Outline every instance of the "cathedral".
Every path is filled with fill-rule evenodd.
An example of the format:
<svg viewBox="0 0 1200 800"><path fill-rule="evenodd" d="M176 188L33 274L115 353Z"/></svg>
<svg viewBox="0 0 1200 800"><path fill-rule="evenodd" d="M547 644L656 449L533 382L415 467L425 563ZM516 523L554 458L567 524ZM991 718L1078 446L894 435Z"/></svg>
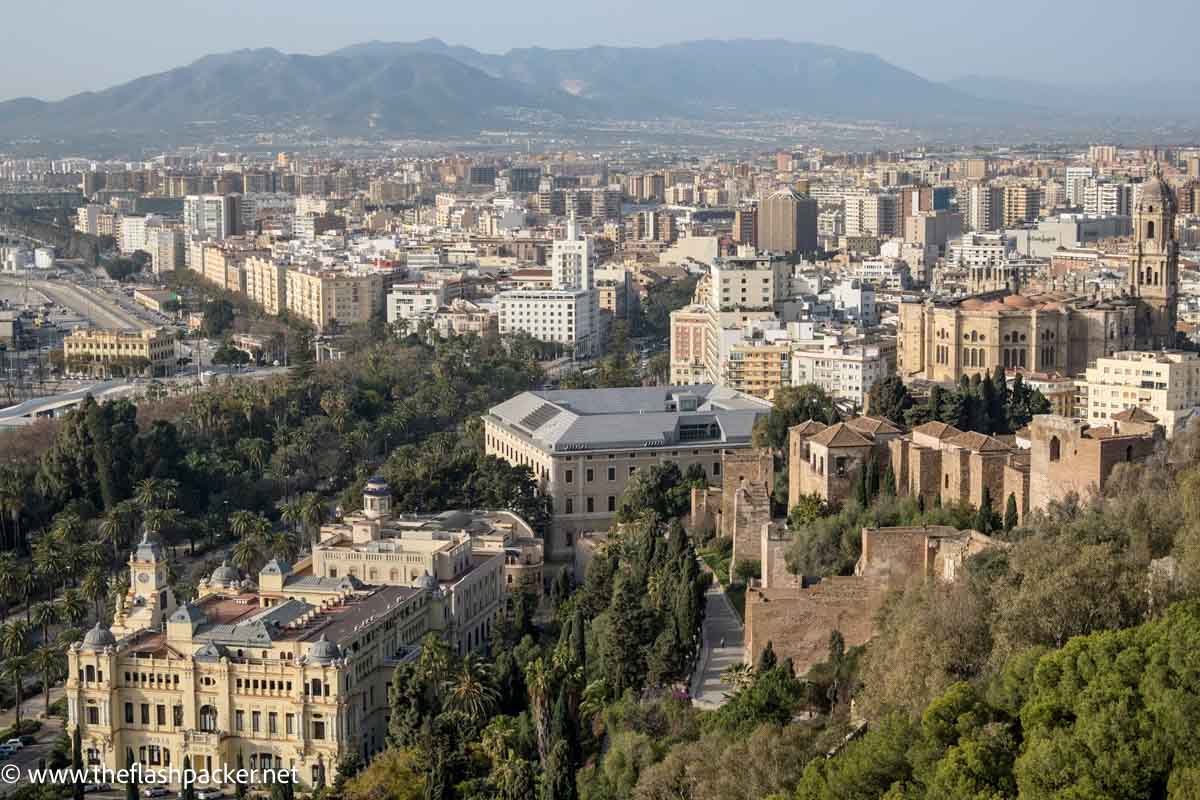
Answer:
<svg viewBox="0 0 1200 800"><path fill-rule="evenodd" d="M988 373L996 367L1071 375L1082 373L1090 362L1123 350L1156 350L1174 347L1178 285L1178 248L1174 232L1176 205L1174 195L1156 165L1153 175L1143 185L1133 213L1134 248L1124 292L1114 296L1093 296L1060 292L1022 293L1014 280L1006 289L960 298L935 298L901 303L898 331L898 372L904 379L955 383L962 377Z"/></svg>

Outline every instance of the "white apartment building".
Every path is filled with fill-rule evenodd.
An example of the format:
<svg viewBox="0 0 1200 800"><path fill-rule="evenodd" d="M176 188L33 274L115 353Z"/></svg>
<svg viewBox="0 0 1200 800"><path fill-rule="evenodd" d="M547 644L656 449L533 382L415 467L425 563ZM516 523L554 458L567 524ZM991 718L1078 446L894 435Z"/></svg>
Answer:
<svg viewBox="0 0 1200 800"><path fill-rule="evenodd" d="M1089 181L1094 176L1094 169L1090 166L1068 166L1065 171L1065 190L1068 203L1073 206L1083 206L1085 192Z"/></svg>
<svg viewBox="0 0 1200 800"><path fill-rule="evenodd" d="M792 385L816 384L835 399L850 402L861 408L865 406L867 395L875 382L887 376L888 372L887 360L878 346L849 346L837 345L821 350L798 349L792 351L791 376Z"/></svg>
<svg viewBox="0 0 1200 800"><path fill-rule="evenodd" d="M122 218L121 232L118 238L118 244L121 254L126 255L139 251L150 252L150 242L152 238L156 238L157 230L162 225L163 221L161 217L153 215L145 216L126 216Z"/></svg>
<svg viewBox="0 0 1200 800"><path fill-rule="evenodd" d="M237 210L237 197L228 195L191 195L184 198L184 222L188 234L220 240L236 234L238 217Z"/></svg>
<svg viewBox="0 0 1200 800"><path fill-rule="evenodd" d="M589 358L599 355L601 334L598 292L594 289L573 291L548 290L511 290L495 295L499 332L501 336L524 332L540 341L557 342L570 348L575 358Z"/></svg>
<svg viewBox="0 0 1200 800"><path fill-rule="evenodd" d="M844 320L856 322L867 327L878 325L879 319L874 288L869 282L860 280L847 280L834 285L828 291L833 309L841 313Z"/></svg>
<svg viewBox="0 0 1200 800"><path fill-rule="evenodd" d="M844 219L845 235L849 237L871 236L885 238L903 234L900 197L896 194L868 192L847 193L844 201L845 215Z"/></svg>
<svg viewBox="0 0 1200 800"><path fill-rule="evenodd" d="M1012 238L1002 233L974 233L950 241L947 246L946 262L961 267L987 267L994 268L1003 266L1015 253L1015 243Z"/></svg>
<svg viewBox="0 0 1200 800"><path fill-rule="evenodd" d="M791 266L782 258L755 255L715 259L709 272L710 279L708 301L710 308L715 311L752 310L772 309L776 302L786 298L790 285Z"/></svg>
<svg viewBox="0 0 1200 800"><path fill-rule="evenodd" d="M393 324L401 320L411 321L426 317L432 317L440 307L447 305L449 298L447 284L443 282L407 282L393 285L387 294L386 309L388 322Z"/></svg>
<svg viewBox="0 0 1200 800"><path fill-rule="evenodd" d="M1114 216L1130 216L1134 201L1134 194L1132 184L1091 180L1086 186L1084 191L1083 204L1085 213L1091 215Z"/></svg>
<svg viewBox="0 0 1200 800"><path fill-rule="evenodd" d="M593 243L591 239L579 233L575 220L571 219L567 224L565 238L553 241L550 259L553 287L558 290L569 291L586 291L594 288L594 263L595 259Z"/></svg>
<svg viewBox="0 0 1200 800"><path fill-rule="evenodd" d="M1109 357L1097 359L1086 371L1084 386L1086 397L1085 421L1097 426L1106 425L1113 416L1127 409L1140 409L1154 416L1164 428L1168 439L1183 429L1200 408L1200 354L1177 351L1120 351Z"/></svg>
<svg viewBox="0 0 1200 800"><path fill-rule="evenodd" d="M900 290L908 288L911 284L911 272L908 264L902 261L889 259L868 259L851 264L848 273L852 278L868 282L883 289L894 290Z"/></svg>

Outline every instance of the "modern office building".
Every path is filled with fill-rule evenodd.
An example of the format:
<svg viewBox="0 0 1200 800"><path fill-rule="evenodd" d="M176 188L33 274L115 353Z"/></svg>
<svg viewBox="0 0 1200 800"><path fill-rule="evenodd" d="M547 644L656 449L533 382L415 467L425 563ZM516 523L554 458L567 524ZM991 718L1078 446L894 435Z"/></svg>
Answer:
<svg viewBox="0 0 1200 800"><path fill-rule="evenodd" d="M756 246L763 251L786 254L811 253L817 249L817 203L814 199L800 195L792 189L783 189L772 194L761 201L757 210L757 237Z"/></svg>

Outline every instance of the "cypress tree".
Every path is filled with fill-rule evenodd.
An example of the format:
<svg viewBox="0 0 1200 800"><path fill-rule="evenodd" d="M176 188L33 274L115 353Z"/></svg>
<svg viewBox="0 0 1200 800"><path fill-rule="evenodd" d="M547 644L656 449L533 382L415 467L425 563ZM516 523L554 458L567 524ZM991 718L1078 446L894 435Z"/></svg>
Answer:
<svg viewBox="0 0 1200 800"><path fill-rule="evenodd" d="M980 533L989 534L996 528L995 519L995 513L992 507L990 492L989 488L985 486L982 493L981 502L976 516L975 527Z"/></svg>
<svg viewBox="0 0 1200 800"><path fill-rule="evenodd" d="M83 762L81 746L81 729L79 724L76 724L72 736L72 766L75 779L72 789L73 800L83 800L84 795L82 778L83 766Z"/></svg>
<svg viewBox="0 0 1200 800"><path fill-rule="evenodd" d="M196 792L193 780L190 779L192 770L190 757L185 755L183 763L183 775L182 800L196 800Z"/></svg>
<svg viewBox="0 0 1200 800"><path fill-rule="evenodd" d="M881 488L882 493L886 496L893 497L896 495L896 484L895 475L890 460L884 472Z"/></svg>
<svg viewBox="0 0 1200 800"><path fill-rule="evenodd" d="M763 673L773 668L777 665L777 656L774 651L772 641L769 640L759 656L756 666L756 672Z"/></svg>
<svg viewBox="0 0 1200 800"><path fill-rule="evenodd" d="M1008 532L1017 526L1018 519L1018 513L1017 502L1014 494L1010 493L1007 500L1003 526L1004 531Z"/></svg>
<svg viewBox="0 0 1200 800"><path fill-rule="evenodd" d="M586 656L586 629L582 610L577 605L572 621L571 637L570 641L572 654L575 664L586 672L587 661Z"/></svg>

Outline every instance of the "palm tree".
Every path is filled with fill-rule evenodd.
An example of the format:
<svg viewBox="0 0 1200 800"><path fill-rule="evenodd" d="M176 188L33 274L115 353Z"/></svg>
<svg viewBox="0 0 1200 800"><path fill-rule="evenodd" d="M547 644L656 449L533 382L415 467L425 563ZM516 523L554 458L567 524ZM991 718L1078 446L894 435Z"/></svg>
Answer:
<svg viewBox="0 0 1200 800"><path fill-rule="evenodd" d="M754 682L755 672L753 667L748 664L743 663L732 665L724 670L721 674L721 681L731 687L733 693L749 686Z"/></svg>
<svg viewBox="0 0 1200 800"><path fill-rule="evenodd" d="M279 558L289 563L293 563L300 549L299 540L295 531L280 530L270 537L271 549L273 557Z"/></svg>
<svg viewBox="0 0 1200 800"><path fill-rule="evenodd" d="M121 549L128 541L132 533L134 525L134 511L132 505L127 501L122 501L109 510L100 521L97 530L101 542L113 546L113 562L119 562L121 558Z"/></svg>
<svg viewBox="0 0 1200 800"><path fill-rule="evenodd" d="M43 601L34 605L31 616L31 621L33 625L41 629L41 643L49 642L49 628L59 621L59 608L51 601Z"/></svg>
<svg viewBox="0 0 1200 800"><path fill-rule="evenodd" d="M310 528L310 541L315 543L319 538L320 527L326 520L326 511L324 503L320 495L315 492L309 492L302 497L302 518L304 525Z"/></svg>
<svg viewBox="0 0 1200 800"><path fill-rule="evenodd" d="M55 516L50 533L54 537L64 543L78 543L84 540L87 530L82 518L76 513L72 511L65 511Z"/></svg>
<svg viewBox="0 0 1200 800"><path fill-rule="evenodd" d="M295 498L287 500L280 504L281 520L295 531L303 521L303 501L299 498Z"/></svg>
<svg viewBox="0 0 1200 800"><path fill-rule="evenodd" d="M62 652L58 647L45 643L31 654L29 668L41 675L45 702L45 714L49 718L50 710L50 693L52 685L63 672L65 667L65 660Z"/></svg>
<svg viewBox="0 0 1200 800"><path fill-rule="evenodd" d="M231 532L240 539L247 538L256 527L258 525L259 515L249 511L243 510L232 512L229 517L229 527Z"/></svg>
<svg viewBox="0 0 1200 800"><path fill-rule="evenodd" d="M491 674L489 666L476 656L468 656L462 663L458 671L446 684L446 702L449 707L464 712L475 725L489 715L500 696L491 681Z"/></svg>
<svg viewBox="0 0 1200 800"><path fill-rule="evenodd" d="M163 491L160 479L152 478L145 478L138 482L134 488L133 499L144 512L157 507Z"/></svg>
<svg viewBox="0 0 1200 800"><path fill-rule="evenodd" d="M25 657L7 656L0 666L0 674L12 684L14 692L15 706L15 729L19 731L21 720L21 707L23 700L23 681L26 676L27 668Z"/></svg>
<svg viewBox="0 0 1200 800"><path fill-rule="evenodd" d="M17 589L17 578L20 568L17 562L15 554L11 552L7 552L0 556L0 595L3 599L6 611L10 600L16 599Z"/></svg>
<svg viewBox="0 0 1200 800"><path fill-rule="evenodd" d="M249 536L238 540L234 545L231 551L230 560L238 569L247 574L253 574L261 556L260 545Z"/></svg>
<svg viewBox="0 0 1200 800"><path fill-rule="evenodd" d="M30 622L30 605L31 599L38 586L38 578L32 569L24 568L19 570L14 579L16 596L18 596L25 605L26 624Z"/></svg>
<svg viewBox="0 0 1200 800"><path fill-rule="evenodd" d="M103 596L106 588L103 575L97 570L91 570L83 578L80 590L68 590L62 594L58 600L58 610L59 618L73 626L79 626L87 617L87 602L85 597ZM97 617L100 610L97 606Z"/></svg>

